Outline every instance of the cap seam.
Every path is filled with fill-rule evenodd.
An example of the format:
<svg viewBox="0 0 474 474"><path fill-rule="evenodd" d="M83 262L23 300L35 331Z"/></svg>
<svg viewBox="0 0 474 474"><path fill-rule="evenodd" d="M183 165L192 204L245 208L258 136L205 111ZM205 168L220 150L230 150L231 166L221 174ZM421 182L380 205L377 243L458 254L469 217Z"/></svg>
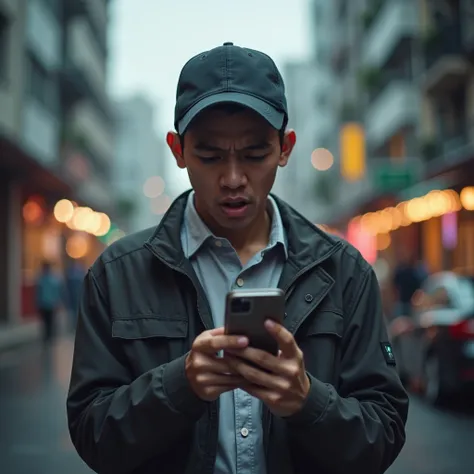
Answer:
<svg viewBox="0 0 474 474"><path fill-rule="evenodd" d="M231 52L231 48L226 48L226 92L229 92L230 84L230 76Z"/></svg>

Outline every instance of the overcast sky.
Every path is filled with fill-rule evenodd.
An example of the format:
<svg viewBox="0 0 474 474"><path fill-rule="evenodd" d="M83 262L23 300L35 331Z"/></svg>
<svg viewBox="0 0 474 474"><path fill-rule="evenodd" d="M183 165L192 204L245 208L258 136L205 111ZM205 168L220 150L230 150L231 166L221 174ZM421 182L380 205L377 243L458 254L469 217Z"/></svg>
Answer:
<svg viewBox="0 0 474 474"><path fill-rule="evenodd" d="M263 51L272 56L280 68L288 60L297 60L307 57L311 49L307 18L308 0L115 0L111 4L111 35L110 88L113 96L121 97L138 92L146 94L156 105L159 111L156 127L158 133L162 136L173 127L173 109L177 78L184 63L193 55L228 41ZM186 174L176 168L172 178L175 183L174 188L180 191L189 185ZM172 160L171 155L166 155L165 160Z"/></svg>

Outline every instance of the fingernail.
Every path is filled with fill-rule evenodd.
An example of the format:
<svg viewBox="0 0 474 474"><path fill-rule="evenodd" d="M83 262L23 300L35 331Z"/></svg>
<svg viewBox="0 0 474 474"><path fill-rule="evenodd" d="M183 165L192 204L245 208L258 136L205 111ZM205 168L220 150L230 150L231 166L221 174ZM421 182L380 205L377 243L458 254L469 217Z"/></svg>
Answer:
<svg viewBox="0 0 474 474"><path fill-rule="evenodd" d="M269 319L265 321L266 327L269 329L273 329L275 326L275 322L272 320Z"/></svg>
<svg viewBox="0 0 474 474"><path fill-rule="evenodd" d="M245 337L240 337L238 340L238 344L240 345L244 345L248 343L248 339Z"/></svg>

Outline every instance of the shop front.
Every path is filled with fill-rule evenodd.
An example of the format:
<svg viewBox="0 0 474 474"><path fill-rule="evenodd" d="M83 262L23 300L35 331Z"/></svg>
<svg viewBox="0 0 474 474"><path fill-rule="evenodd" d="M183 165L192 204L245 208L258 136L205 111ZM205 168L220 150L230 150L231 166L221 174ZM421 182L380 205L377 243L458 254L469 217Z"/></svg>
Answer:
<svg viewBox="0 0 474 474"><path fill-rule="evenodd" d="M76 260L86 269L94 262L107 245L115 239L120 237L124 234L117 231L111 236L112 225L110 219L106 214L95 211L88 207L80 206L71 200L63 199L56 202L47 199L43 196L38 194L26 194L22 208L22 247L21 314L24 319L36 318L35 295L35 285L43 263L47 262L51 264L54 270L60 277L64 277L69 263Z"/></svg>
<svg viewBox="0 0 474 474"><path fill-rule="evenodd" d="M347 227L357 226L373 240L377 255L372 255L372 260L384 259L392 269L402 254L411 256L423 262L431 273L446 270L453 270L467 272L474 271L474 186L466 186L460 189L431 190L425 195L395 204L379 210L354 217Z"/></svg>

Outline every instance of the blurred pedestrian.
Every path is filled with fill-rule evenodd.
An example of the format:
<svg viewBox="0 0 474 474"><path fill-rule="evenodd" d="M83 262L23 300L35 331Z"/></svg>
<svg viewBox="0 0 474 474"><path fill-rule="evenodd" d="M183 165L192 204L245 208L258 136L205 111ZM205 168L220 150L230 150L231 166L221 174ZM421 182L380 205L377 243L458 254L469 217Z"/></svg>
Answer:
<svg viewBox="0 0 474 474"><path fill-rule="evenodd" d="M55 335L55 327L57 312L63 302L63 283L60 277L54 273L51 263L47 262L43 262L40 273L36 282L36 304L42 325L43 331L43 340L45 344L49 344Z"/></svg>
<svg viewBox="0 0 474 474"><path fill-rule="evenodd" d="M77 315L79 308L79 302L83 284L84 277L86 272L81 262L77 260L72 260L67 265L64 277L65 279L65 284L67 295L67 307L71 330L75 331L77 320Z"/></svg>
<svg viewBox="0 0 474 474"><path fill-rule="evenodd" d="M412 299L416 292L421 288L423 283L428 276L428 272L426 267L422 262L417 259L412 251L405 249L400 249L398 259L398 263L395 269L392 282L394 290L396 303L394 313L395 317L403 316L408 317L412 317Z"/></svg>
<svg viewBox="0 0 474 474"><path fill-rule="evenodd" d="M400 365L402 369L410 366L410 371L404 370L404 373L410 374L406 383L413 392L423 392L424 388L423 377L423 362L422 353L419 349L422 339L422 333L417 330L418 324L415 320L414 307L413 303L416 296L420 291L424 282L429 275L426 265L416 257L414 251L403 247L399 252L398 261L393 278L393 284L396 301L394 316L390 329L392 338L399 338L396 343L399 351Z"/></svg>
<svg viewBox="0 0 474 474"><path fill-rule="evenodd" d="M175 130L166 139L179 167L187 170L193 188L176 199L157 227L126 237L111 245L89 270L81 301L67 409L71 439L82 458L98 473L205 473L222 474L355 473L382 474L397 457L404 443L408 398L397 374L395 361L384 325L378 283L373 269L353 246L324 232L270 192L278 169L286 166L296 141L295 131L287 129L288 113L283 80L273 60L266 54L227 43L187 61L179 77L175 113ZM281 348L277 356L249 346L248 338L224 334L225 293L238 288L265 288L280 286L287 294L284 326L266 320L265 327Z"/></svg>

